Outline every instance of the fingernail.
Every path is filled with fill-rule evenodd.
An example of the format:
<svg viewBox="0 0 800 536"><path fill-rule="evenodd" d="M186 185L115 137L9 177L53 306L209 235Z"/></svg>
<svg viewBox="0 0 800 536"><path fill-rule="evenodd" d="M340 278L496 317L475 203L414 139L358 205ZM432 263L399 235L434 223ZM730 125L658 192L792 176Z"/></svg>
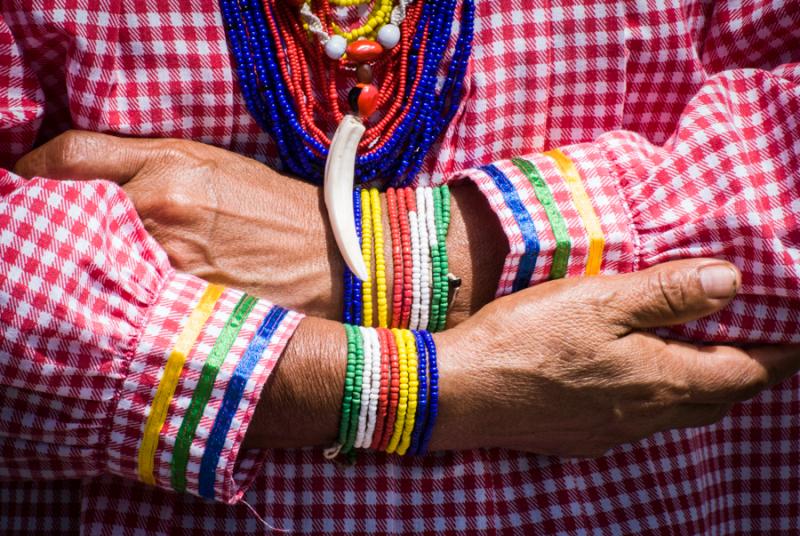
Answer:
<svg viewBox="0 0 800 536"><path fill-rule="evenodd" d="M732 296L736 290L737 283L737 275L729 266L716 264L700 268L700 278L703 289L709 298L720 299L728 298Z"/></svg>

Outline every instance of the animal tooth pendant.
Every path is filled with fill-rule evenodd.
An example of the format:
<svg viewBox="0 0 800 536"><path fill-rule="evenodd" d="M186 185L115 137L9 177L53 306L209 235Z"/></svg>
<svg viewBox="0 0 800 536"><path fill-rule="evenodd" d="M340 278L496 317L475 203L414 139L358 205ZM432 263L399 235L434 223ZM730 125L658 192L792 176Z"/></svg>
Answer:
<svg viewBox="0 0 800 536"><path fill-rule="evenodd" d="M340 251L349 269L362 281L369 279L358 238L353 207L353 194L356 154L361 139L365 131L365 127L360 119L353 115L348 114L342 119L333 137L326 162L324 178L324 198L333 234Z"/></svg>
<svg viewBox="0 0 800 536"><path fill-rule="evenodd" d="M348 267L360 280L365 281L369 278L358 237L353 207L353 193L356 157L359 144L365 131L363 122L374 112L378 102L379 92L373 84L372 70L367 62L376 58L384 50L380 44L373 41L360 40L347 46L348 58L357 63L356 74L359 83L349 91L348 100L352 114L345 115L339 125L333 137L326 162L324 180L324 198L334 236L340 251Z"/></svg>

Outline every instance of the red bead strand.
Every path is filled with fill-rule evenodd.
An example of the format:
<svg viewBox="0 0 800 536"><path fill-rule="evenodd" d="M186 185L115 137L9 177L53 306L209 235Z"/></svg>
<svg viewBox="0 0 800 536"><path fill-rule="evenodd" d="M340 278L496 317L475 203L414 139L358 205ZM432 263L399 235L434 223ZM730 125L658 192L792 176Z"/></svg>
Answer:
<svg viewBox="0 0 800 536"><path fill-rule="evenodd" d="M385 421L381 440L377 447L378 450L386 450L392 435L399 402L400 386L399 356L395 338L391 331L384 329L379 330L386 334L384 339L389 350L390 362L390 376L387 417Z"/></svg>
<svg viewBox="0 0 800 536"><path fill-rule="evenodd" d="M393 279L392 308L392 314L391 327L396 328L401 327L403 292L403 280L404 276L403 255L403 251L401 237L398 196L394 188L388 188L386 194L387 207L392 245Z"/></svg>
<svg viewBox="0 0 800 536"><path fill-rule="evenodd" d="M380 385L378 396L378 403L375 428L372 441L370 448L377 449L380 445L383 438L384 432L389 411L389 402L391 375L391 349L387 339L387 335L393 339L392 333L387 329L378 327L377 331L380 342L381 368Z"/></svg>
<svg viewBox="0 0 800 536"><path fill-rule="evenodd" d="M403 300L401 312L401 328L408 328L410 322L410 318L413 296L412 294L413 282L412 276L413 272L413 262L411 248L410 233L408 213L416 210L416 201L413 189L409 188L397 189L399 205L398 210L400 223L402 251L403 251Z"/></svg>

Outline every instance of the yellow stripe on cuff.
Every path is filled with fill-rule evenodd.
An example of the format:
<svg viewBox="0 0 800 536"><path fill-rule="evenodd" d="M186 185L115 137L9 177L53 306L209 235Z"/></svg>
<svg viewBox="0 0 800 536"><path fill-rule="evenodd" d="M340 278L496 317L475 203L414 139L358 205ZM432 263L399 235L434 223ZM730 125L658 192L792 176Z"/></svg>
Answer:
<svg viewBox="0 0 800 536"><path fill-rule="evenodd" d="M219 285L209 284L204 293L190 315L182 331L179 335L165 365L164 372L153 400L150 413L147 419L138 455L138 472L141 481L151 485L155 485L154 469L154 461L160 433L166 420L170 402L173 397L187 357L225 288Z"/></svg>
<svg viewBox="0 0 800 536"><path fill-rule="evenodd" d="M600 222L591 202L579 173L574 164L559 148L543 153L554 160L561 173L564 180L570 191L572 199L586 229L589 239L589 249L585 272L586 276L599 274L602 263L605 240Z"/></svg>

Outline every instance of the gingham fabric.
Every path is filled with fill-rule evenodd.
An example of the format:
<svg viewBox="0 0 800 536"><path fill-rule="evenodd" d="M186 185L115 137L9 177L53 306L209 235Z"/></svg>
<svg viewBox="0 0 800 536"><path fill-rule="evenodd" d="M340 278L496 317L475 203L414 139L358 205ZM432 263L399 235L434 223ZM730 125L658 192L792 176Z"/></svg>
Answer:
<svg viewBox="0 0 800 536"><path fill-rule="evenodd" d="M791 337L790 313L769 300L796 300L798 133L800 5L786 1L622 1L477 0L474 48L462 107L430 158L422 183L467 176L479 183L497 211L512 246L499 294L514 286L526 239L481 170L491 163L509 179L538 233L539 253L528 283L541 282L551 268L554 242L541 206L507 159L521 155L534 162L548 184L573 241L567 276L583 274L588 257L586 230L552 158L538 154L558 146L574 161L589 192L606 240L602 271L626 271L678 256L719 254L739 263L748 276L748 296L774 296L763 303L741 301L737 317L752 323L740 326L726 319L726 332L709 323L683 329L690 337ZM0 483L0 526L9 533L35 531L51 526L77 528L88 534L262 534L266 529L256 517L293 533L592 534L667 533L690 534L771 534L800 532L800 380L797 376L745 403L716 425L661 434L617 449L598 460L578 462L499 450L435 453L422 459L364 455L354 468L327 463L318 449L270 451L244 496L246 504L225 505L145 486L131 478L103 475L92 461L75 460L72 474L50 467L61 446L27 453L17 440L4 443L1 456L26 458L31 478L82 478L80 484L11 481ZM91 2L87 0L11 1L0 7L0 100L0 157L7 166L33 145L71 126L137 136L167 136L205 141L274 164L272 146L246 111L236 85L217 4L212 0ZM28 403L59 417L58 411L31 397L0 404L2 418L20 418ZM243 455L241 470L257 466L256 459Z"/></svg>
<svg viewBox="0 0 800 536"><path fill-rule="evenodd" d="M0 478L17 480L90 476L105 473L140 480L143 430L153 409L156 391L166 375L165 368L208 285L193 276L174 272L164 252L145 231L132 204L118 186L107 182L61 182L44 179L24 180L4 170L0 174L0 409ZM302 315L287 312L257 359L225 432L218 461L206 477L213 481L215 498L230 503L239 499L245 483L254 477L264 455L253 450L238 456L244 435L268 376ZM179 429L200 382L201 372L242 294L239 290L221 290L181 366L174 395L167 397L166 421L157 427L152 460L155 484L171 489L170 466ZM220 350L222 361L211 388L188 453L186 492L200 494L201 466L228 387L257 330L273 304L259 299L242 321L229 349Z"/></svg>
<svg viewBox="0 0 800 536"><path fill-rule="evenodd" d="M559 148L573 163L599 222L604 241L600 269L608 274L630 272L670 260L692 257L710 257L728 260L740 268L743 277L740 291L728 307L713 315L666 330L661 334L696 341L727 342L800 342L800 206L800 152L784 151L787 167L759 157L770 139L780 139L796 150L800 144L800 87L796 99L787 106L788 123L776 123L765 111L768 101L753 102L745 97L735 104L716 101L714 97L725 92L725 85L741 85L744 95L751 94L756 81L726 74L707 86L688 104L675 135L662 147L652 145L636 134L615 132L600 136L595 143L576 144ZM475 180L503 222L510 249L496 294L502 295L549 279L556 245L552 223L530 179L513 160L504 160L483 168L467 170L463 175ZM569 236L568 277L587 273L590 243L585 216L577 209L575 196L565 184L564 173L548 154L536 153L522 158L533 165L551 193L555 208L562 214ZM760 133L748 139L741 135L740 122ZM719 147L719 151L705 155L707 145ZM696 126L707 122L716 126L702 130ZM538 243L537 249L525 244Z"/></svg>

